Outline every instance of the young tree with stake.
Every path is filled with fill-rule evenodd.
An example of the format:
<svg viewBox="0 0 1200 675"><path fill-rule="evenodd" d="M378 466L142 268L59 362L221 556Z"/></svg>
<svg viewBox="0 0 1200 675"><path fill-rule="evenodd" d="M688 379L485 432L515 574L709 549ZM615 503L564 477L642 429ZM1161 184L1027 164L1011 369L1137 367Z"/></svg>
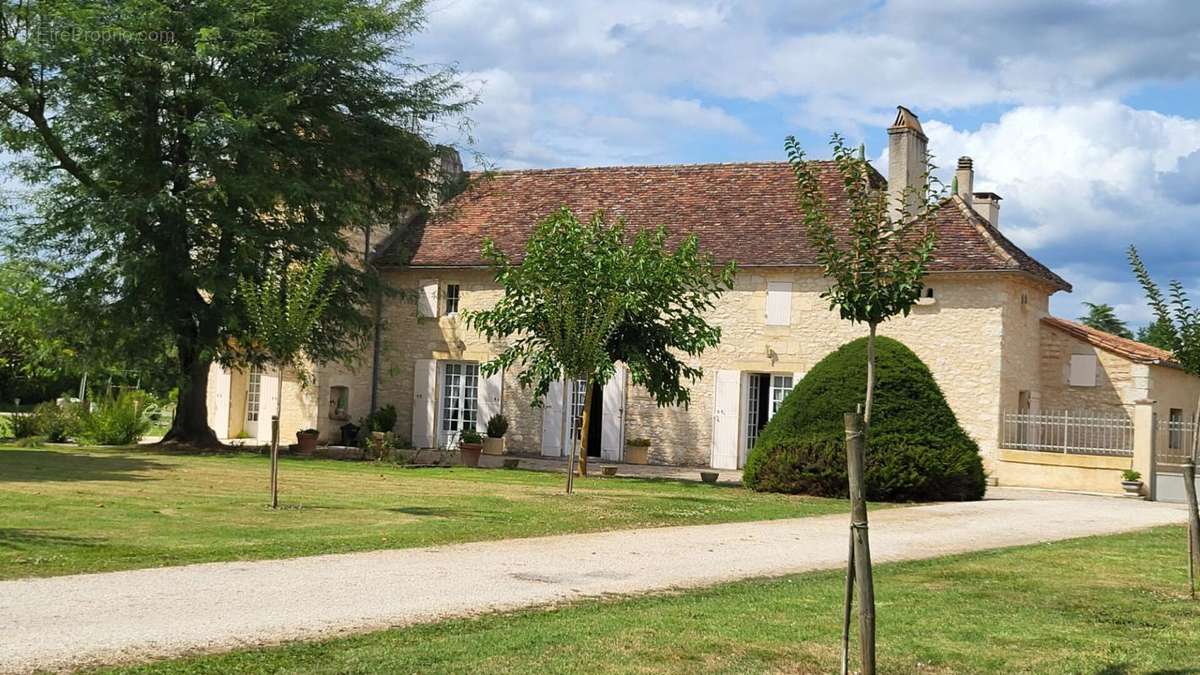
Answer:
<svg viewBox="0 0 1200 675"><path fill-rule="evenodd" d="M867 382L863 416L847 411L846 419L848 472L852 505L851 541L848 565L842 643L842 673L848 672L848 637L853 588L858 586L862 673L872 675L875 671L874 600L863 476L864 454L871 418L875 379L875 338L879 324L897 315L907 315L920 296L923 278L937 242L929 222L941 202L939 186L926 159L922 184L906 189L901 198L905 207L896 209L878 183L862 149L848 148L839 134L832 137L833 157L848 204L849 223L845 235L833 231L830 211L819 181L819 169L808 162L796 139L788 136L784 147L796 177L799 205L804 218L808 240L830 285L822 295L843 319L868 327Z"/></svg>
<svg viewBox="0 0 1200 675"><path fill-rule="evenodd" d="M647 389L659 405L687 404L690 398L686 383L700 379L704 371L681 360L718 344L721 332L704 318L721 292L733 286L734 263L717 268L708 254L700 252L698 238L688 235L673 251L666 245L666 230L659 228L628 234L623 220L609 224L600 211L583 223L565 206L535 226L522 260L516 264L491 241L485 242L483 257L492 264L504 295L492 308L466 313L466 324L489 339L510 340L498 356L481 367L488 374L519 365L518 383L532 390L534 401L541 401L552 383L565 376L586 380L581 439L588 438L591 385L608 381L618 360L627 366L632 382ZM573 487L575 441L568 476L568 492Z"/></svg>
<svg viewBox="0 0 1200 675"><path fill-rule="evenodd" d="M1200 308L1192 306L1188 293L1181 282L1173 279L1169 284L1169 301L1151 276L1135 247L1131 245L1128 250L1128 258L1135 276L1145 292L1148 303L1156 318L1154 325L1160 339L1167 344L1174 357L1187 372L1195 375L1200 374ZM1189 456L1184 459L1183 472L1189 522L1188 531L1188 545L1189 581L1192 597L1195 597L1197 568L1200 568L1200 510L1195 483L1197 457L1200 458L1200 401L1198 399L1193 417L1192 441Z"/></svg>
<svg viewBox="0 0 1200 675"><path fill-rule="evenodd" d="M243 278L238 286L240 299L252 328L251 336L242 352L242 362L272 365L278 369L275 413L272 417L270 487L272 509L278 506L278 455L283 376L288 370L296 373L304 386L308 384L306 354L320 353L313 346L322 339L318 330L333 293L333 286L326 281L333 263L333 256L327 252L308 263L269 260L264 266L266 272L261 279Z"/></svg>

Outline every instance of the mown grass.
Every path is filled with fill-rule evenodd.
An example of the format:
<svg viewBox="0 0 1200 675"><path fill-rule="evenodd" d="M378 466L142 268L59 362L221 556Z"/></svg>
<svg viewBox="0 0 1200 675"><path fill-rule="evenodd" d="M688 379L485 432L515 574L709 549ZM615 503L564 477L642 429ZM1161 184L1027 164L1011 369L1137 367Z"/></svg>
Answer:
<svg viewBox="0 0 1200 675"><path fill-rule="evenodd" d="M1186 597L1186 543L1181 526L877 567L879 659L881 673L1017 673L1176 674L1200 672L1200 603ZM735 583L700 591L620 600L590 601L548 611L527 611L385 631L354 637L183 659L115 670L121 673L463 673L825 673L836 672L842 574L831 572Z"/></svg>
<svg viewBox="0 0 1200 675"><path fill-rule="evenodd" d="M281 509L267 509L268 460L258 454L194 455L169 454L146 448L104 450L61 446L29 448L0 446L0 578L55 575L226 560L259 559L628 528L799 517L845 511L844 501L756 493L735 487L627 478L588 478L577 482L577 495L563 495L563 475L523 471L460 468L408 469L386 464L284 458L280 467Z"/></svg>

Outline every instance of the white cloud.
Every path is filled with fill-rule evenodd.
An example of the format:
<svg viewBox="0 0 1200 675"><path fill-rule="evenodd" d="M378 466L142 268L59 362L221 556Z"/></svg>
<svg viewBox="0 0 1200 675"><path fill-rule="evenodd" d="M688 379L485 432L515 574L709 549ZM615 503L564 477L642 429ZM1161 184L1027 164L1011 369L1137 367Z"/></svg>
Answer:
<svg viewBox="0 0 1200 675"><path fill-rule="evenodd" d="M1004 114L996 122L984 124L977 130L959 130L933 119L924 124L939 164L951 171L957 157L964 154L975 158L976 189L998 192L1003 199L1001 212L1005 230L1019 244L1035 249L1051 245L1114 237L1129 239L1129 227L1149 212L1156 215L1157 236L1176 236L1197 211L1176 202L1161 190L1159 173L1174 170L1179 160L1200 148L1200 120L1164 115L1153 111L1138 110L1116 102L1108 101L1078 105L1020 107Z"/></svg>
<svg viewBox="0 0 1200 675"><path fill-rule="evenodd" d="M1129 244L1137 245L1152 262L1152 272L1164 278L1179 275L1186 284L1195 284L1195 270L1188 267L1194 251L1179 244L1194 240L1195 223L1200 222L1200 205L1178 199L1162 176L1170 176L1200 148L1200 120L1166 115L1110 101L1076 105L1019 107L974 130L956 128L934 119L923 124L947 180L959 155L974 158L976 191L994 191L1002 196L1001 229L1019 245L1049 264L1076 287L1072 296L1055 299L1056 310L1075 317L1081 301L1112 303L1122 317L1137 324L1149 320L1142 295L1125 262L1124 251Z"/></svg>

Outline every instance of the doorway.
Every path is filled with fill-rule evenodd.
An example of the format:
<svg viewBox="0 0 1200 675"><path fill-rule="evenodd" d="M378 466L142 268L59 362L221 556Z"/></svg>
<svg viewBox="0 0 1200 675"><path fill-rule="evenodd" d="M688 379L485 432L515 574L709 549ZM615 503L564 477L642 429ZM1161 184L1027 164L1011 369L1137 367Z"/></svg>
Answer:
<svg viewBox="0 0 1200 675"><path fill-rule="evenodd" d="M458 445L460 433L465 430L476 430L478 425L478 392L479 376L478 363L446 362L443 364L439 438L439 446L443 448L452 448Z"/></svg>
<svg viewBox="0 0 1200 675"><path fill-rule="evenodd" d="M587 443L587 456L592 457L600 457L602 452L603 432L603 389L599 383L593 383ZM570 394L571 398L568 409L571 415L570 434L567 438L572 442L580 439L582 424L582 418L585 402L586 380L575 380L572 384ZM564 452L569 452L569 448L565 448Z"/></svg>
<svg viewBox="0 0 1200 675"><path fill-rule="evenodd" d="M793 387L793 378L792 374L749 373L746 379L745 408L745 442L739 458L739 467L744 465L746 457L754 447L762 431L777 411Z"/></svg>

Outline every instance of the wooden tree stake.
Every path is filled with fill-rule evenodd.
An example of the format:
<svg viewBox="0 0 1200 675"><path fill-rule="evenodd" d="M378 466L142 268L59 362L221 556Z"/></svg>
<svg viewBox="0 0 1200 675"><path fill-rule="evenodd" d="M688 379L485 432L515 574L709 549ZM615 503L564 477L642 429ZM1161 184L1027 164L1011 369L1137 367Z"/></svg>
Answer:
<svg viewBox="0 0 1200 675"><path fill-rule="evenodd" d="M278 507L278 456L279 434L279 415L273 415L271 419L271 438L270 461L270 479L271 501L271 508L274 509Z"/></svg>
<svg viewBox="0 0 1200 675"><path fill-rule="evenodd" d="M859 633L861 656L861 672L865 675L875 675L876 670L875 647L875 610L873 582L869 543L864 470L865 441L862 417L856 413L847 413L844 418L847 443L847 460L851 508L851 529L854 573L859 604Z"/></svg>
<svg viewBox="0 0 1200 675"><path fill-rule="evenodd" d="M1188 508L1189 574L1190 592L1193 600L1196 596L1196 569L1200 562L1200 511L1198 511L1196 486L1196 467L1194 458L1188 458L1183 465L1183 475Z"/></svg>

